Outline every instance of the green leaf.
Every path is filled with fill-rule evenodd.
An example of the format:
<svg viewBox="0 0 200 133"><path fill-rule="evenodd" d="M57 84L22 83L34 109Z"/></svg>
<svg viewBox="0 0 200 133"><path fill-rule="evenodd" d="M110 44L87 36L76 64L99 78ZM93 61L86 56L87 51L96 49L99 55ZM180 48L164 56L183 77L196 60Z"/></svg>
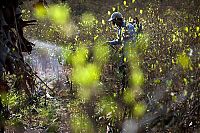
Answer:
<svg viewBox="0 0 200 133"><path fill-rule="evenodd" d="M142 117L146 111L146 105L142 103L139 103L135 105L133 112L136 117Z"/></svg>
<svg viewBox="0 0 200 133"><path fill-rule="evenodd" d="M185 69L189 68L191 64L190 59L186 54L184 51L183 53L179 54L178 53L177 60L178 65L179 64Z"/></svg>
<svg viewBox="0 0 200 133"><path fill-rule="evenodd" d="M155 79L157 80L154 80L155 85L156 84L160 84L161 83L160 79Z"/></svg>
<svg viewBox="0 0 200 133"><path fill-rule="evenodd" d="M132 81L132 82L134 86L141 86L142 85L144 81L144 77L143 73L139 70L135 70L135 72L134 70L131 77Z"/></svg>
<svg viewBox="0 0 200 133"><path fill-rule="evenodd" d="M185 27L185 31L188 32L189 32L189 28L187 27Z"/></svg>
<svg viewBox="0 0 200 133"><path fill-rule="evenodd" d="M69 22L70 16L70 8L68 6L58 5L51 5L48 9L48 14L50 18L53 22L57 24L64 25L68 22Z"/></svg>
<svg viewBox="0 0 200 133"><path fill-rule="evenodd" d="M200 29L198 25L196 28L197 33L198 31L199 33L199 29Z"/></svg>
<svg viewBox="0 0 200 133"><path fill-rule="evenodd" d="M76 68L73 72L73 78L76 83L82 85L80 86L88 87L96 85L99 79L99 70L97 66L93 64L89 64L84 67L80 67Z"/></svg>
<svg viewBox="0 0 200 133"><path fill-rule="evenodd" d="M86 64L86 60L88 55L88 50L84 47L79 47L75 53L72 57L72 63L73 67L77 67L82 66Z"/></svg>
<svg viewBox="0 0 200 133"><path fill-rule="evenodd" d="M124 97L124 101L127 103L133 103L135 100L135 94L136 96L135 90L134 92L131 88L130 90L125 91Z"/></svg>
<svg viewBox="0 0 200 133"><path fill-rule="evenodd" d="M143 10L141 8L140 13L141 14L143 14Z"/></svg>
<svg viewBox="0 0 200 133"><path fill-rule="evenodd" d="M93 27L96 21L96 17L91 13L89 12L85 12L87 13L83 13L81 17L81 21L83 25L83 26L88 27Z"/></svg>
<svg viewBox="0 0 200 133"><path fill-rule="evenodd" d="M127 6L127 2L124 0L123 4L125 5L123 6Z"/></svg>
<svg viewBox="0 0 200 133"><path fill-rule="evenodd" d="M35 7L34 11L34 15L39 19L44 19L47 15L47 9L41 4L36 4Z"/></svg>

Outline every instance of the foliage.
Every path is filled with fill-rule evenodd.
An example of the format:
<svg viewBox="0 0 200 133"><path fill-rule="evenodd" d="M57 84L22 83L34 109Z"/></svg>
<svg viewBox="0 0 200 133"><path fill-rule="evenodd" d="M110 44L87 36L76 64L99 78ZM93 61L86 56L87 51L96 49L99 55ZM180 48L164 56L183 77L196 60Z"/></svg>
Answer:
<svg viewBox="0 0 200 133"><path fill-rule="evenodd" d="M156 0L150 1L129 1L125 1L118 2L112 6L108 6L100 13L97 11L85 11L75 16L70 4L53 4L48 7L43 7L39 6L35 8L35 17L39 19L39 25L31 30L26 30L26 35L37 37L44 40L55 41L63 47L62 53L65 60L65 66L71 69L71 73L67 75L72 83L71 90L68 92L70 97L68 103L63 103L66 99L64 98L59 101L49 100L50 102L47 108L38 107L40 119L37 121L41 121L43 126L51 125L47 130L57 132L59 126L56 120L58 108L62 105L70 115L68 118L72 132L105 132L106 127L110 126L114 132L119 132L125 130L128 126L127 121L134 124L132 131L136 129L140 132L196 132L199 128L199 115L200 111L198 86L199 86L199 31L199 11L198 2L194 0L190 1L175 1L183 4L176 4L173 0L163 1ZM112 32L112 27L107 24L107 20L113 11L120 11L124 16L127 21L132 21L133 17L137 16L143 25L143 32L137 36L137 41L118 48L115 50L105 44L106 40L116 37ZM126 51L125 57L121 56L121 49ZM17 98L14 95L10 101ZM25 17L29 18L28 11ZM43 25L50 27L45 29ZM94 1L100 4L101 2ZM124 61L124 64L119 63Z"/></svg>

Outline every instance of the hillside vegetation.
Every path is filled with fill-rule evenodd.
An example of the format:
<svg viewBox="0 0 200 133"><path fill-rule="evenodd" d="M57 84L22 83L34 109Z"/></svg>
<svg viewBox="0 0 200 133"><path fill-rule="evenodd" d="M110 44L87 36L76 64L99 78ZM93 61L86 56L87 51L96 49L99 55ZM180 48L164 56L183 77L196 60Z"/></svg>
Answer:
<svg viewBox="0 0 200 133"><path fill-rule="evenodd" d="M20 58L14 57L21 62L14 61L13 74L7 65L0 64L0 68L5 69L2 73L3 77L0 84L10 88L6 93L1 93L0 116L2 130L6 129L11 130L27 132L33 131L42 132L73 132L77 133L81 132L90 133L116 132L129 133L157 132L196 133L200 131L200 94L199 90L200 72L200 50L200 2L197 0L128 0L121 1L115 0L104 0L100 1L94 0L69 0L63 1L47 0L46 3L38 3L34 1L24 1L22 8L22 20L37 20L37 24L23 28L25 38L28 40L40 40L54 43L62 49L61 57L64 61L63 66L66 73L62 73L66 78L63 84L63 79L59 79L53 82L50 87L42 80L35 73L24 61L24 52L31 52L32 48L27 51L20 51ZM134 17L138 17L140 22L143 26L143 30L137 37L137 41L128 44L123 47L119 46L113 48L106 44L106 41L116 38L115 32L111 24L107 21L112 13L118 11L122 13L126 21L131 22ZM12 35L19 32L18 28L13 26L14 33L9 33L10 29L4 29L1 22L1 28L3 32ZM9 45L1 42L0 46L7 46ZM15 38L11 41L14 43L19 38ZM125 51L125 57L121 51L123 48ZM6 10L1 7L1 11ZM42 86L35 85L39 83ZM20 44L16 43L19 48ZM13 54L16 52L9 52ZM121 64L122 59L124 63Z"/></svg>

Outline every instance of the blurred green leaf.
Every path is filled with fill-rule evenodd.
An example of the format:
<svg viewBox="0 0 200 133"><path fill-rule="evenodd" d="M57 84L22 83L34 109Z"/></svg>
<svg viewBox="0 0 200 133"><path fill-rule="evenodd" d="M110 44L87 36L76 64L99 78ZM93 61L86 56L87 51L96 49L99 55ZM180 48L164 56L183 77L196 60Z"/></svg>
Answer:
<svg viewBox="0 0 200 133"><path fill-rule="evenodd" d="M67 5L63 6L65 5L52 5L50 6L49 6L48 10L48 14L51 20L57 24L64 25L68 23L70 19L70 9Z"/></svg>
<svg viewBox="0 0 200 133"><path fill-rule="evenodd" d="M70 47L63 47L62 50L62 54L64 58L64 61L65 59L68 63L72 63L72 50L71 52Z"/></svg>
<svg viewBox="0 0 200 133"><path fill-rule="evenodd" d="M117 11L116 10L116 8L114 7L112 7L113 12Z"/></svg>
<svg viewBox="0 0 200 133"><path fill-rule="evenodd" d="M81 23L82 21L83 26L88 27L93 27L96 21L96 17L91 13L87 12L85 13L83 13L81 19Z"/></svg>
<svg viewBox="0 0 200 133"><path fill-rule="evenodd" d="M135 97L136 93L133 91L135 90L129 89L126 91L125 90L124 97L124 101L129 104L134 102L135 101Z"/></svg>
<svg viewBox="0 0 200 133"><path fill-rule="evenodd" d="M156 84L160 84L161 83L160 79L155 79L154 82Z"/></svg>
<svg viewBox="0 0 200 133"><path fill-rule="evenodd" d="M140 10L140 14L143 14L143 10L141 8Z"/></svg>
<svg viewBox="0 0 200 133"><path fill-rule="evenodd" d="M185 77L183 80L185 85L188 85L188 81Z"/></svg>
<svg viewBox="0 0 200 133"><path fill-rule="evenodd" d="M106 20L102 19L102 24L105 25L105 21Z"/></svg>
<svg viewBox="0 0 200 133"><path fill-rule="evenodd" d="M142 117L146 111L146 105L143 103L137 103L134 107L134 108L133 112L134 116L138 117Z"/></svg>
<svg viewBox="0 0 200 133"><path fill-rule="evenodd" d="M73 55L72 58L72 63L73 67L77 67L82 66L86 64L86 60L88 57L88 52L87 48L86 48L82 46L81 45Z"/></svg>
<svg viewBox="0 0 200 133"><path fill-rule="evenodd" d="M99 80L100 75L99 70L97 66L93 64L87 64L87 65L83 67L79 67L74 70L73 73L73 79L76 83L81 85L83 88L86 87L92 87L96 85L97 85L97 84Z"/></svg>
<svg viewBox="0 0 200 133"><path fill-rule="evenodd" d="M41 4L36 4L35 7L34 11L34 15L39 19L43 19L47 17L47 9Z"/></svg>
<svg viewBox="0 0 200 133"><path fill-rule="evenodd" d="M172 85L172 80L166 80L166 83L167 87L171 87Z"/></svg>
<svg viewBox="0 0 200 133"><path fill-rule="evenodd" d="M94 48L94 58L96 63L101 65L105 64L108 59L109 55L109 49L107 45L102 45L103 43L103 41L101 45L101 42L97 42L97 43Z"/></svg>
<svg viewBox="0 0 200 133"><path fill-rule="evenodd" d="M189 32L189 28L187 27L185 27L185 31L188 32Z"/></svg>
<svg viewBox="0 0 200 133"><path fill-rule="evenodd" d="M132 84L135 86L139 86L143 85L144 81L144 76L141 70L134 70L132 73L131 78Z"/></svg>
<svg viewBox="0 0 200 133"><path fill-rule="evenodd" d="M111 14L111 12L109 10L108 13L109 17Z"/></svg>
<svg viewBox="0 0 200 133"><path fill-rule="evenodd" d="M177 57L177 63L179 64L185 69L189 68L191 64L190 59L186 54L185 52L178 54Z"/></svg>
<svg viewBox="0 0 200 133"><path fill-rule="evenodd" d="M198 31L199 33L199 29L200 29L198 25L196 28L197 33Z"/></svg>

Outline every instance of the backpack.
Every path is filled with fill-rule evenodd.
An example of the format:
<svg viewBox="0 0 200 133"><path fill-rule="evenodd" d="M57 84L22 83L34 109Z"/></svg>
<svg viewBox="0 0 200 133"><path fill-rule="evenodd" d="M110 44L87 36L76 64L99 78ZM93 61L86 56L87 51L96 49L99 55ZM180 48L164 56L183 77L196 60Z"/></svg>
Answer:
<svg viewBox="0 0 200 133"><path fill-rule="evenodd" d="M140 23L138 18L136 17L132 20L134 21L129 21L129 23L131 23L134 27L137 34L141 33L142 29L142 24Z"/></svg>

